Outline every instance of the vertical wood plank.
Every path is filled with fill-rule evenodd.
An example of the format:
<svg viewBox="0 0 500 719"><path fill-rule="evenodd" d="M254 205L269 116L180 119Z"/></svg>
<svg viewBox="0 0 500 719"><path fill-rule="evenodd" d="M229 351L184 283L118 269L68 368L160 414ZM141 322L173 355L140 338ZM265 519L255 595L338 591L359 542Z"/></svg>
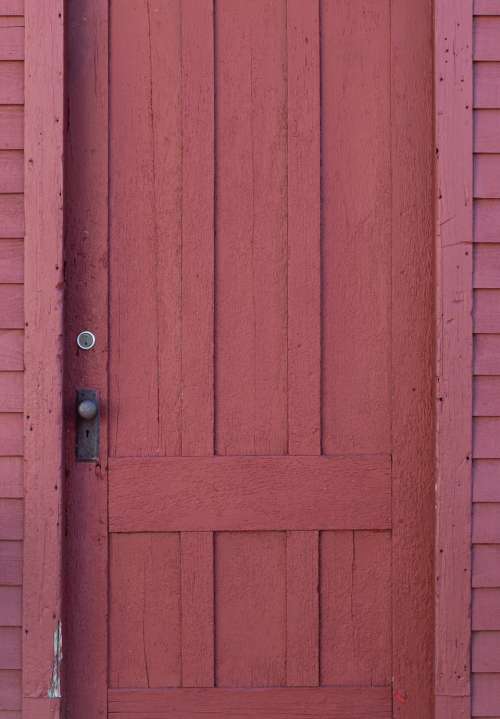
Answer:
<svg viewBox="0 0 500 719"><path fill-rule="evenodd" d="M288 74L288 426L288 452L293 455L320 454L321 436L320 397L321 327L320 294L321 290L320 267L320 59L319 36L319 0L305 3L301 0L289 0L287 7Z"/></svg>
<svg viewBox="0 0 500 719"><path fill-rule="evenodd" d="M65 656L72 659L64 664L64 705L66 713L76 719L105 716L107 709L108 657L108 545L107 512L108 400L108 144L108 4L95 0L73 0L67 3L66 97L68 110L65 144L65 277L68 290L65 299L65 398L66 402L65 453L67 476L65 485L64 594L63 636ZM97 463L75 463L75 399L77 388L94 388L99 392L100 410L100 457ZM83 329L91 329L97 337L95 349L90 352L76 351L76 336Z"/></svg>
<svg viewBox="0 0 500 719"><path fill-rule="evenodd" d="M318 592L319 570L319 532L292 531L287 533L286 556L286 589L287 603L286 608L287 624L286 679L287 686L317 686L319 682L319 596Z"/></svg>
<svg viewBox="0 0 500 719"><path fill-rule="evenodd" d="M181 185L182 169L181 124L182 120L180 58L180 6L178 0L126 3L110 2L111 23L110 42L110 288L112 312L110 323L110 392L111 398L110 435L111 453L118 456L181 454L181 358Z"/></svg>
<svg viewBox="0 0 500 719"><path fill-rule="evenodd" d="M390 627L391 585L391 539L389 533L339 531L321 533L321 641L321 685L388 685L391 680L391 631Z"/></svg>
<svg viewBox="0 0 500 719"><path fill-rule="evenodd" d="M182 532L181 537L181 586L182 608L182 687L214 687L214 583L213 560L213 532Z"/></svg>
<svg viewBox="0 0 500 719"><path fill-rule="evenodd" d="M416 3L411 0L393 0L391 4L391 49L392 277L391 361L392 449L393 454L392 493L393 540L392 545L392 633L394 689L393 706L394 718L417 719L432 715L434 701L433 674L434 629L432 620L434 596L432 566L434 547L434 426L433 383L435 354L433 198L434 155L433 150L433 3L429 0Z"/></svg>
<svg viewBox="0 0 500 719"><path fill-rule="evenodd" d="M435 690L438 697L454 697L466 713L470 711L471 498L472 414L472 257L473 221L472 194L473 190L472 45L473 0L439 0L435 5L435 86L437 169L437 213L436 217L437 289L437 442L435 571L436 576L435 623ZM458 715L447 710L444 701L437 705L443 709L435 716L445 719Z"/></svg>
<svg viewBox="0 0 500 719"><path fill-rule="evenodd" d="M182 353L182 454L186 456L213 455L214 436L213 429L214 414L213 399L214 377L214 174L214 81L213 0L185 0L181 3L182 85Z"/></svg>
<svg viewBox="0 0 500 719"><path fill-rule="evenodd" d="M39 719L59 712L60 686L60 657L57 652L57 638L61 615L61 487L63 476L62 438L63 434L62 388L63 384L63 162L64 92L63 88L64 22L63 0L25 0L26 61L25 66L25 220L26 224L25 287L25 488L24 587L22 647L23 663L23 708L32 699L37 702Z"/></svg>
<svg viewBox="0 0 500 719"><path fill-rule="evenodd" d="M219 0L216 7L216 142L217 152L216 175L217 197L216 238L216 396L216 445L218 454L284 454L287 450L287 304L286 240L287 236L286 203L287 184L286 131L286 3L282 0L263 0L257 4L241 0Z"/></svg>
<svg viewBox="0 0 500 719"><path fill-rule="evenodd" d="M215 604L216 648L216 685L220 687L250 687L283 686L286 682L286 585L285 581L286 565L285 533L280 532L223 532L215 535Z"/></svg>
<svg viewBox="0 0 500 719"><path fill-rule="evenodd" d="M180 604L181 592L179 535L175 533L112 534L110 544L110 686L117 688L135 688L178 687L181 682L181 629Z"/></svg>
<svg viewBox="0 0 500 719"><path fill-rule="evenodd" d="M370 0L341 0L322 4L322 181L323 371L323 450L327 453L390 452L390 394L389 390L390 282L391 183L390 162L390 3L386 1L374 3Z"/></svg>

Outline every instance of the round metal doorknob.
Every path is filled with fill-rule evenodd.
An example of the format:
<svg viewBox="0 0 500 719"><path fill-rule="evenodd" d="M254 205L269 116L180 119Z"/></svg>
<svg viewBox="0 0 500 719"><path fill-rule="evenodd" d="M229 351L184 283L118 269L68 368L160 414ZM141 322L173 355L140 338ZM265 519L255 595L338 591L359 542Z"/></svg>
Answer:
<svg viewBox="0 0 500 719"><path fill-rule="evenodd" d="M77 410L78 414L82 419L87 420L91 420L95 418L97 414L97 406L95 402L91 400L84 400L79 403Z"/></svg>

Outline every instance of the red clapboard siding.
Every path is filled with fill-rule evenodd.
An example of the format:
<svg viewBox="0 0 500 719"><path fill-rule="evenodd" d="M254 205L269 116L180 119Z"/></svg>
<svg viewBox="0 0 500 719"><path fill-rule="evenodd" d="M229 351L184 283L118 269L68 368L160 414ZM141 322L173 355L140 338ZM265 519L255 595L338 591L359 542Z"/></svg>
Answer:
<svg viewBox="0 0 500 719"><path fill-rule="evenodd" d="M0 367L7 371L23 370L24 366L24 352L23 354L24 341L23 332L18 330L0 330Z"/></svg>
<svg viewBox="0 0 500 719"><path fill-rule="evenodd" d="M486 244L484 245L476 245L474 249L474 288L500 288L500 245Z"/></svg>
<svg viewBox="0 0 500 719"><path fill-rule="evenodd" d="M487 630L500 630L500 588L482 588L480 589L475 589L473 593L472 612L472 627L474 631Z"/></svg>
<svg viewBox="0 0 500 719"><path fill-rule="evenodd" d="M0 0L0 16L14 15L15 16L22 16L24 13L24 0Z"/></svg>
<svg viewBox="0 0 500 719"><path fill-rule="evenodd" d="M474 293L474 309L473 313L474 321L474 331L477 333L500 333L500 290L488 289L476 289Z"/></svg>
<svg viewBox="0 0 500 719"><path fill-rule="evenodd" d="M19 413L0 413L0 455L7 455L11 456L22 455L23 451L23 415Z"/></svg>
<svg viewBox="0 0 500 719"><path fill-rule="evenodd" d="M21 626L21 611L22 607L21 600L21 587L14 587L0 586L0 626Z"/></svg>
<svg viewBox="0 0 500 719"><path fill-rule="evenodd" d="M474 379L473 397L474 395L473 410L474 416L479 416L500 417L500 376L481 376Z"/></svg>
<svg viewBox="0 0 500 719"><path fill-rule="evenodd" d="M0 412L5 412L14 413L23 411L23 373L19 372L0 372Z"/></svg>
<svg viewBox="0 0 500 719"><path fill-rule="evenodd" d="M6 60L10 61L21 60L24 58L24 19L18 16L12 17L5 16L0 18L0 60Z"/></svg>
<svg viewBox="0 0 500 719"><path fill-rule="evenodd" d="M474 15L500 15L500 0L474 0Z"/></svg>
<svg viewBox="0 0 500 719"><path fill-rule="evenodd" d="M474 218L475 222L474 233L474 241L480 243L486 243L491 242L496 243L500 243L500 200L496 199L483 199L474 201Z"/></svg>
<svg viewBox="0 0 500 719"><path fill-rule="evenodd" d="M21 585L22 581L22 544L18 541L0 541L0 585L17 586Z"/></svg>
<svg viewBox="0 0 500 719"><path fill-rule="evenodd" d="M24 290L21 284L12 285L6 284L0 285L0 329L10 329L23 328L24 324Z"/></svg>
<svg viewBox="0 0 500 719"><path fill-rule="evenodd" d="M475 460L473 467L473 497L475 502L500 502L500 460Z"/></svg>
<svg viewBox="0 0 500 719"><path fill-rule="evenodd" d="M496 61L500 60L500 17L479 17L475 19L474 28L474 60L479 61Z"/></svg>
<svg viewBox="0 0 500 719"><path fill-rule="evenodd" d="M22 149L24 141L24 122L23 107L19 106L0 106L0 149L5 150Z"/></svg>
<svg viewBox="0 0 500 719"><path fill-rule="evenodd" d="M482 374L486 375L495 374L500 374L500 335L485 335L475 335L474 354L474 373L478 375Z"/></svg>
<svg viewBox="0 0 500 719"><path fill-rule="evenodd" d="M0 457L0 497L5 498L21 498L23 489L23 461L21 457Z"/></svg>
<svg viewBox="0 0 500 719"><path fill-rule="evenodd" d="M492 154L476 154L474 160L474 196L477 198L500 198L500 155Z"/></svg>
<svg viewBox="0 0 500 719"><path fill-rule="evenodd" d="M494 417L477 417L473 423L473 455L475 459L491 459L500 458L500 448L498 440L500 433L500 418Z"/></svg>
<svg viewBox="0 0 500 719"><path fill-rule="evenodd" d="M474 632L472 639L472 672L500 672L500 632L496 631L483 632Z"/></svg>
<svg viewBox="0 0 500 719"><path fill-rule="evenodd" d="M0 239L0 283L19 283L23 281L23 250L23 241L18 239ZM0 211L0 224L1 222L1 209Z"/></svg>
<svg viewBox="0 0 500 719"><path fill-rule="evenodd" d="M24 185L24 161L22 151L18 150L0 150L0 193L22 193Z"/></svg>
<svg viewBox="0 0 500 719"><path fill-rule="evenodd" d="M24 101L24 64L21 62L4 62L0 61L0 103L5 104L22 104Z"/></svg>
<svg viewBox="0 0 500 719"><path fill-rule="evenodd" d="M500 110L488 109L490 110L476 110L474 114L474 149L476 153L495 153L500 152ZM498 80L500 85L500 74Z"/></svg>
<svg viewBox="0 0 500 719"><path fill-rule="evenodd" d="M500 108L500 64L497 62L482 62L474 64L474 108Z"/></svg>
<svg viewBox="0 0 500 719"><path fill-rule="evenodd" d="M111 531L178 531L296 529L381 529L390 527L390 464L386 455L366 457L292 457L176 458L133 460L111 458L109 476L109 520ZM204 496L204 513L195 512L200 496ZM307 486L307 504L303 500L303 486ZM206 491L207 483L211 491Z"/></svg>
<svg viewBox="0 0 500 719"><path fill-rule="evenodd" d="M473 506L473 542L487 544L496 543L500 543L500 503L475 503Z"/></svg>
<svg viewBox="0 0 500 719"><path fill-rule="evenodd" d="M500 705L500 674L475 674L472 678L472 715L478 719L500 719L498 712L498 708Z"/></svg>
<svg viewBox="0 0 500 719"><path fill-rule="evenodd" d="M0 195L0 237L10 239L24 237L24 200L22 195L18 194L12 194L10 195Z"/></svg>
<svg viewBox="0 0 500 719"><path fill-rule="evenodd" d="M109 692L109 715L115 719L126 719L132 716L136 719L146 719L153 716L157 719L167 719L173 716L179 719L190 719L194 716L212 718L217 716L226 719L254 719L260 715L269 719L283 719L287 717L307 717L311 719L344 719L348 717L359 719L388 719L392 716L391 701L391 689L387 687L328 687L319 691L313 688L251 689L232 690L228 689L201 690L197 689L153 691L137 691L113 690Z"/></svg>
<svg viewBox="0 0 500 719"><path fill-rule="evenodd" d="M20 499L4 498L0 498L0 540L21 540L23 536L23 501Z"/></svg>
<svg viewBox="0 0 500 719"><path fill-rule="evenodd" d="M21 643L22 637L20 628L8 627L0 627L0 669L21 669Z"/></svg>
<svg viewBox="0 0 500 719"><path fill-rule="evenodd" d="M500 587L500 545L476 545L473 549L473 572L472 579L474 587Z"/></svg>
<svg viewBox="0 0 500 719"><path fill-rule="evenodd" d="M21 707L21 673L16 671L6 670L0 670L0 717L2 712L19 710Z"/></svg>

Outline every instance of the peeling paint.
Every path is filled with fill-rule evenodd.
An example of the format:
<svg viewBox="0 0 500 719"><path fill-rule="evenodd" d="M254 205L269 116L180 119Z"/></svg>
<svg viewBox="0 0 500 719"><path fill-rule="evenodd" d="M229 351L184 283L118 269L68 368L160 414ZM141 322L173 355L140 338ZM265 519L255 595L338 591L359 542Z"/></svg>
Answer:
<svg viewBox="0 0 500 719"><path fill-rule="evenodd" d="M53 650L54 655L53 658L52 672L51 685L48 692L48 697L52 699L61 698L61 665L63 656L62 649L62 625L60 619L54 631Z"/></svg>

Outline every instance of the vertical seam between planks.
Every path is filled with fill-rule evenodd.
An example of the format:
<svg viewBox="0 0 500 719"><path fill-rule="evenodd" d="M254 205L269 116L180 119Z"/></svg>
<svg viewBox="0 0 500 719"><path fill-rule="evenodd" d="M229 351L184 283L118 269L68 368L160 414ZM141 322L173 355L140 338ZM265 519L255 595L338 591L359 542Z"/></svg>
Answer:
<svg viewBox="0 0 500 719"><path fill-rule="evenodd" d="M217 75L217 45L216 22L217 0L212 0L212 29L213 45L212 49L213 59L213 105L212 109L213 115L213 134L212 143L213 165L213 209L213 258L212 262L213 284L212 298L213 308L212 343L212 410L213 414L212 425L212 454L217 455L217 342L217 227L217 85L216 81Z"/></svg>

